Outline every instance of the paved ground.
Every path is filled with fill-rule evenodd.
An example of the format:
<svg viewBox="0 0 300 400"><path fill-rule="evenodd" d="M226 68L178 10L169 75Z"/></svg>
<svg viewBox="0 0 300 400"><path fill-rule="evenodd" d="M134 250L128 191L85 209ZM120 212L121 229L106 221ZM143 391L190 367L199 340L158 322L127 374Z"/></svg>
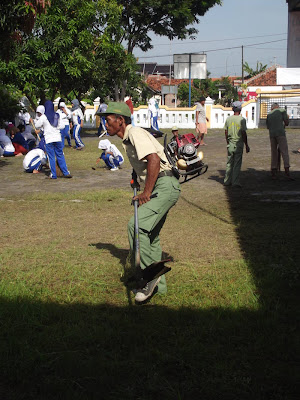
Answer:
<svg viewBox="0 0 300 400"><path fill-rule="evenodd" d="M55 181L47 180L44 174L35 175L23 173L22 162L23 157L5 158L0 158L0 173L1 191L0 198L4 199L10 196L38 192L52 192L101 190L103 188L119 188L131 190L129 186L131 169L127 161L123 168L116 172L112 172L102 167L95 167L95 153L88 149L97 150L98 138L94 136L85 137L87 148L85 155L69 148L65 149L66 159L74 179L59 179ZM242 193L261 193L270 191L285 192L289 191L294 192L293 199L300 200L299 192L300 188L300 155L295 152L300 146L300 136L297 130L291 129L287 133L290 153L291 173L297 179L293 182L287 182L283 175L278 181L271 181L270 176L270 148L267 130L260 130L248 131L248 139L251 150L249 154L244 153L241 181L243 185ZM206 140L207 146L203 147L205 161L209 167L207 173L201 177L197 178L186 184L196 189L218 191L224 189L222 184L226 163L226 149L223 130L214 130L209 132ZM77 161L82 156L82 164L78 170L71 166L76 152ZM117 138L110 139L121 149L121 141Z"/></svg>

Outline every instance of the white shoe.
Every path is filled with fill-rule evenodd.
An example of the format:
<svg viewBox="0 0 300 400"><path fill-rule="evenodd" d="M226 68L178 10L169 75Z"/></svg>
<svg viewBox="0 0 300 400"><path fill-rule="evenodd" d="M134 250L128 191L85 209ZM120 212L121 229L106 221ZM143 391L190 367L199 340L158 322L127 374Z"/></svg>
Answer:
<svg viewBox="0 0 300 400"><path fill-rule="evenodd" d="M135 301L139 303L143 302L149 298L153 293L156 287L160 281L161 280L161 276L149 282L145 285L142 289L138 290L135 296Z"/></svg>
<svg viewBox="0 0 300 400"><path fill-rule="evenodd" d="M113 167L115 168L111 168L110 171L115 171L119 169L118 167Z"/></svg>

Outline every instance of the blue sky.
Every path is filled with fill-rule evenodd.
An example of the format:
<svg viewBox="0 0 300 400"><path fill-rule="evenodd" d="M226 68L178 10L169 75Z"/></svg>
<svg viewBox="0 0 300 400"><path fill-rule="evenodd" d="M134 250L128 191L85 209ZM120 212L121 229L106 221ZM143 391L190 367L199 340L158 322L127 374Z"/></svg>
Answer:
<svg viewBox="0 0 300 400"><path fill-rule="evenodd" d="M153 49L145 53L137 49L133 52L140 62L156 62L160 64L168 64L173 63L173 54L204 52L207 56L207 70L211 73L210 77L218 77L226 75L241 75L242 53L241 46L244 45L244 60L255 70L257 61L270 66L276 63L286 68L286 57L288 18L288 6L285 0L223 0L223 5L213 7L200 19L200 23L195 27L199 30L195 40L188 39L184 41L175 40L171 42L166 38L153 35Z"/></svg>

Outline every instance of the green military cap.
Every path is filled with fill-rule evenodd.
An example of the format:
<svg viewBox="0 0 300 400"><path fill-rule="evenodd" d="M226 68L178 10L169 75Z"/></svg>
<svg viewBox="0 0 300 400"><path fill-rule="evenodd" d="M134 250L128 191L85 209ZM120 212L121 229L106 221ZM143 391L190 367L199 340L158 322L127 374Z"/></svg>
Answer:
<svg viewBox="0 0 300 400"><path fill-rule="evenodd" d="M131 112L127 104L123 102L109 102L107 108L105 112L96 112L96 115L103 116L105 116L111 114L116 114L127 117L131 117Z"/></svg>

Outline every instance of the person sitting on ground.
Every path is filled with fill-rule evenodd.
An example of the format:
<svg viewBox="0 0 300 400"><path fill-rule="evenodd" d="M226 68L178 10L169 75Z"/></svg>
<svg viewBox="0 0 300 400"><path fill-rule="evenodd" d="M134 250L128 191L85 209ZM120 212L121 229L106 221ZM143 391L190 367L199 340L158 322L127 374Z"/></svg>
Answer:
<svg viewBox="0 0 300 400"><path fill-rule="evenodd" d="M124 159L121 153L115 145L111 143L108 139L104 139L106 140L100 140L98 147L99 149L103 150L101 156L97 159L96 163L97 163L102 159L105 163L108 168L112 171L117 171L122 163L123 165Z"/></svg>
<svg viewBox="0 0 300 400"><path fill-rule="evenodd" d="M29 147L27 142L22 135L18 127L17 129L13 124L9 124L7 130L12 142L15 149L15 153L14 151L15 156L21 156L27 154L29 150ZM25 130L25 128L22 124L23 129Z"/></svg>
<svg viewBox="0 0 300 400"><path fill-rule="evenodd" d="M42 167L46 165L47 165L47 158L46 154L42 149L38 148L34 149L33 149L26 154L23 161L23 167L26 172L35 174L39 173Z"/></svg>
<svg viewBox="0 0 300 400"><path fill-rule="evenodd" d="M1 157L9 157L14 156L15 149L12 143L10 138L6 135L6 130L2 128L0 130L0 146L2 150L1 151Z"/></svg>

